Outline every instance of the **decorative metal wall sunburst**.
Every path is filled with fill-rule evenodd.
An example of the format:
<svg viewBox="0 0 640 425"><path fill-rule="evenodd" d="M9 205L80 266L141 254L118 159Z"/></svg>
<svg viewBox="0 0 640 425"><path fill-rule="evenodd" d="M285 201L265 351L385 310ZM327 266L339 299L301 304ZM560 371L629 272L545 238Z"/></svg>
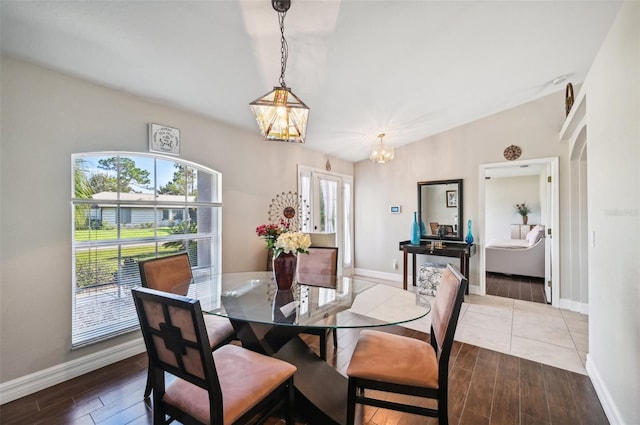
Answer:
<svg viewBox="0 0 640 425"><path fill-rule="evenodd" d="M283 192L277 195L270 203L268 213L269 221L276 224L283 222L287 224L290 231L297 231L301 230L302 226L308 222L310 215L310 211L309 206L306 201L301 198L298 193L289 191L288 193Z"/></svg>

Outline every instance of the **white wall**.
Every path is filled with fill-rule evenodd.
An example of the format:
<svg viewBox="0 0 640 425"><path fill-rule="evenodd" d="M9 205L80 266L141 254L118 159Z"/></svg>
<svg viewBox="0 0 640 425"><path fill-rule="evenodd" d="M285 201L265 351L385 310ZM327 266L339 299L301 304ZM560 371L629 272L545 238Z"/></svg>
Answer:
<svg viewBox="0 0 640 425"><path fill-rule="evenodd" d="M515 205L525 202L533 210L528 216L528 224L540 224L541 211L539 176L518 176L498 178L494 177L485 182L486 216L485 240L500 239L511 239L511 224L522 224L522 216L516 212Z"/></svg>
<svg viewBox="0 0 640 425"><path fill-rule="evenodd" d="M485 230L478 224L479 186L479 165L504 161L503 152L508 145L516 144L522 148L522 160L540 158L560 157L560 227L567 223L568 216L563 209L566 195L570 190L567 172L568 156L565 147L558 142L558 133L565 118L564 105L564 90L556 93L397 149L394 161L380 165L367 160L355 163L355 268L361 272L385 275L389 278L399 280L402 274L402 253L398 248L398 242L409 239L413 213L417 207L417 182L463 178L464 208L462 222L463 237L467 232L467 220L472 219L475 240L479 241ZM479 254L470 260L470 279L471 291L479 284L478 265ZM389 214L389 205L402 205L402 214ZM395 271L392 266L394 258L400 265ZM561 242L560 257L562 262L564 250ZM442 257L430 260L444 261Z"/></svg>
<svg viewBox="0 0 640 425"><path fill-rule="evenodd" d="M268 221L267 211L272 197L283 191L297 191L297 164L323 169L327 157L294 144L264 142L256 129L250 133L186 111L164 106L3 56L1 62L1 186L0 231L1 236L0 379L1 383L140 337L137 332L71 352L71 153L94 151L125 151L144 152L148 151L147 124L152 121L181 129L181 158L207 166L223 174L223 271L240 271L263 268L267 265L265 243L255 235L255 227ZM353 163L332 159L333 171L353 175Z"/></svg>
<svg viewBox="0 0 640 425"><path fill-rule="evenodd" d="M588 251L589 269L589 349L587 367L612 424L639 424L640 420L640 259L638 244L640 228L640 2L625 2L590 70L583 86L586 96L587 141L588 153L588 228L595 238Z"/></svg>

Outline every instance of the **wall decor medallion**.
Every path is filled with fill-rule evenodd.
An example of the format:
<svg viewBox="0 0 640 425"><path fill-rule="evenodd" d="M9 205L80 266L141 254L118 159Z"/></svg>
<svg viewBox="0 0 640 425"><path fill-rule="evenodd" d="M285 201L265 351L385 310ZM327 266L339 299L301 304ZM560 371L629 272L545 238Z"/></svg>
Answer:
<svg viewBox="0 0 640 425"><path fill-rule="evenodd" d="M272 223L285 225L288 231L300 231L303 225L307 223L310 217L310 208L306 201L296 192L283 192L275 196L272 200L268 212L269 221Z"/></svg>
<svg viewBox="0 0 640 425"><path fill-rule="evenodd" d="M180 151L180 131L179 129L153 123L149 123L149 151L173 155L179 155Z"/></svg>
<svg viewBox="0 0 640 425"><path fill-rule="evenodd" d="M521 148L515 145L510 145L504 150L503 154L505 158L505 159L510 160L510 161L518 159L522 153Z"/></svg>

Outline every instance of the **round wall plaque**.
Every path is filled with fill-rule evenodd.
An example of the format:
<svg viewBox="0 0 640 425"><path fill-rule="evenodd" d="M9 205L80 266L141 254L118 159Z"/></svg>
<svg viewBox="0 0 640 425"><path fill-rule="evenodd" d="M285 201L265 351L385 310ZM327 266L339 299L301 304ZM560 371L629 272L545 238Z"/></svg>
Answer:
<svg viewBox="0 0 640 425"><path fill-rule="evenodd" d="M519 147L515 145L510 145L505 149L503 154L505 158L506 159L511 161L519 158L522 152L520 147Z"/></svg>

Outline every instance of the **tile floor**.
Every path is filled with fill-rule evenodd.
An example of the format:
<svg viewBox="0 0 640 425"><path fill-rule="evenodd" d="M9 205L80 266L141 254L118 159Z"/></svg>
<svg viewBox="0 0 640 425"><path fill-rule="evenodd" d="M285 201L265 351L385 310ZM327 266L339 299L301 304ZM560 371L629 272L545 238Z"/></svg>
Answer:
<svg viewBox="0 0 640 425"><path fill-rule="evenodd" d="M555 308L549 305L488 295L483 296L467 295L463 305L456 333L455 340L553 366L581 374L586 374L585 366L588 347L588 315ZM430 314L426 318L404 324L403 326L429 333L430 327ZM400 283L366 278L365 279L398 286Z"/></svg>

